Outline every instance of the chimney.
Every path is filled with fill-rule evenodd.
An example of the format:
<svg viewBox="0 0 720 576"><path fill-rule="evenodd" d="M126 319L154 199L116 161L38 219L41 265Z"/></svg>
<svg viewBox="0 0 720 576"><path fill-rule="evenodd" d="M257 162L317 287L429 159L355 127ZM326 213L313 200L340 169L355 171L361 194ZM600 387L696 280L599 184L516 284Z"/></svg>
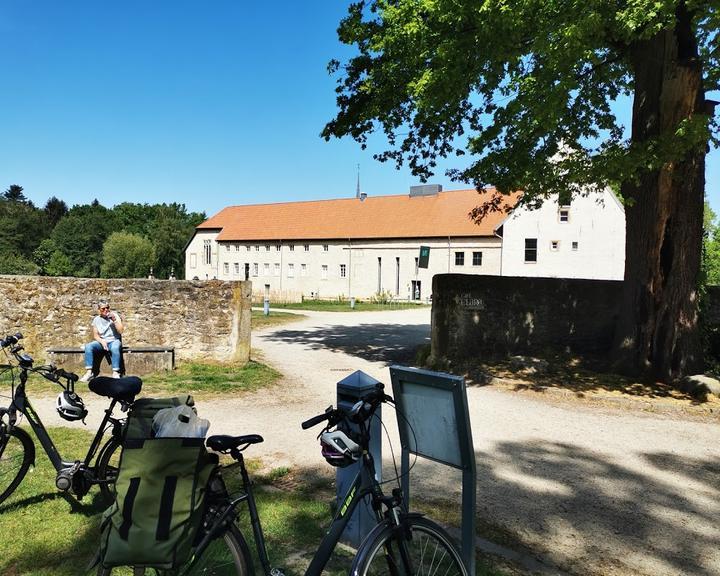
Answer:
<svg viewBox="0 0 720 576"><path fill-rule="evenodd" d="M442 191L442 185L436 184L427 184L423 185L411 186L409 195L410 197L429 196L436 195Z"/></svg>
<svg viewBox="0 0 720 576"><path fill-rule="evenodd" d="M363 192L360 192L358 198L359 196L360 201L364 201L367 197L367 193Z"/></svg>

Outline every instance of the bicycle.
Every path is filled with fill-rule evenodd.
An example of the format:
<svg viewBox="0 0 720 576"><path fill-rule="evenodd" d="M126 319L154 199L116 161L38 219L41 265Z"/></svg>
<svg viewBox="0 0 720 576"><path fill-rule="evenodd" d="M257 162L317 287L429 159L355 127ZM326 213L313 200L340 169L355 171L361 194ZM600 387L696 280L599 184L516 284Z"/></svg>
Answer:
<svg viewBox="0 0 720 576"><path fill-rule="evenodd" d="M444 529L420 514L407 512L401 489L394 488L389 496L383 494L381 484L376 478L374 460L368 449L370 438L370 423L381 403L395 403L383 391L383 385L379 384L374 391L365 396L348 411L330 407L325 412L302 423L302 428L307 429L322 423L327 423L320 435L324 457L336 466L360 461L358 473L339 504L331 525L306 571L304 576L319 576L327 564L348 522L359 503L369 496L377 524L362 542L354 558L350 572L351 576L370 576L384 574L395 576L436 575L451 576L469 576L455 545ZM249 446L264 441L260 435L232 436L219 435L208 438L205 445L213 451L230 455L236 464L219 468L210 481L207 509L190 564L179 575L227 575L253 576L254 569L248 545L236 525L239 504L247 502L255 546L264 576L282 576L282 571L271 567L251 482L244 463L243 451ZM237 497L229 496L222 477L222 469L235 465L239 466L243 489ZM97 576L108 576L112 570L100 568ZM356 424L358 432L351 432L348 424ZM136 569L135 575L145 574L144 569ZM171 573L156 571L160 576Z"/></svg>
<svg viewBox="0 0 720 576"><path fill-rule="evenodd" d="M10 372L11 378L11 401L9 407L0 407L0 503L4 502L19 486L29 469L35 462L35 445L30 435L18 426L21 415L26 418L57 473L55 485L60 491L73 494L80 501L94 485L98 485L104 498L108 501L112 499L112 487L117 476L116 453L120 445L123 420L113 416L113 411L119 403L122 411L127 411L142 388L141 379L134 377L116 379L104 377L94 378L89 385L90 389L97 394L111 398L111 403L105 410L105 414L83 460L67 461L62 458L44 425L30 403L26 391L26 384L30 373L36 373L64 389L58 399L58 411L67 410L66 419L83 420L87 413L82 402L73 390L79 376L50 365L34 366L34 361L19 342L24 337L18 333L0 340L0 346L9 362L0 365L0 376ZM100 447L103 438L108 430L112 430L109 439ZM19 380L16 386L16 372Z"/></svg>

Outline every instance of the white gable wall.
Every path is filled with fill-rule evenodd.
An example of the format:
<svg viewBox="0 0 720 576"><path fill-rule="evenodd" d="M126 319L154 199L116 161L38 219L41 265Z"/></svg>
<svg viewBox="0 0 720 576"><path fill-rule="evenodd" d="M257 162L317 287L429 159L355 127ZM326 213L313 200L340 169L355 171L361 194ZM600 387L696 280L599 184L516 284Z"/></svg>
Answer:
<svg viewBox="0 0 720 576"><path fill-rule="evenodd" d="M622 206L610 190L572 199L570 207L559 207L557 200L546 200L538 210L530 210L524 207L514 210L502 226L502 240L501 275L506 276L551 277L622 280L624 275L625 235L625 216ZM537 238L537 262L525 262L525 239ZM567 222L560 222L560 209L569 209L569 218ZM557 242L557 250L552 249L552 241ZM578 246L573 248L574 241Z"/></svg>

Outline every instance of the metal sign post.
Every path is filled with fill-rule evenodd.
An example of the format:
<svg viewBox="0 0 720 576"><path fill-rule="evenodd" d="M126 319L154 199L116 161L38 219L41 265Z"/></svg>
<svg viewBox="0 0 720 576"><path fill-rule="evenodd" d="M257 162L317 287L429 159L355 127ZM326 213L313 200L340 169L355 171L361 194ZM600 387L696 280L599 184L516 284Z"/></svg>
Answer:
<svg viewBox="0 0 720 576"><path fill-rule="evenodd" d="M402 486L406 502L409 502L409 469L410 453L462 470L462 540L461 553L469 574L475 575L475 552L476 467L464 378L448 374L398 366L391 366L390 371L394 397L398 412L404 417L397 417L402 448Z"/></svg>

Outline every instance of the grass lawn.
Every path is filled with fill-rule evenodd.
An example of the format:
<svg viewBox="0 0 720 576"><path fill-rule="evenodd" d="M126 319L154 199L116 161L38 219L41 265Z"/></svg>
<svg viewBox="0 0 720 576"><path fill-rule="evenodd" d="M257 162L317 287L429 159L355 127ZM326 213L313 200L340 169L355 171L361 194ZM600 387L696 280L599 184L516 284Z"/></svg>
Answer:
<svg viewBox="0 0 720 576"><path fill-rule="evenodd" d="M179 364L175 370L159 372L142 377L143 383L143 390L142 395L166 393L190 393L197 396L226 393L250 392L273 385L282 375L271 367L251 360L244 366L230 364L189 362Z"/></svg>
<svg viewBox="0 0 720 576"><path fill-rule="evenodd" d="M105 506L100 500L98 491L94 488L81 504L57 492L54 485L55 472L44 453L38 452L36 468L28 474L18 489L0 508L0 574L11 576L74 576L94 573L85 569L98 548L101 516ZM249 459L248 467L257 487L256 496L272 565L285 568L287 576L301 576L331 521L334 487L329 477L306 471L297 474L285 468L273 470L265 474L258 474L260 462ZM51 428L50 433L64 459L80 458L91 439L90 433L80 429ZM348 572L352 556L348 549L337 549L325 573L339 576ZM241 507L240 526L254 556L256 556L246 509ZM504 576L485 559L479 558L477 576ZM226 471L225 478L231 492L239 485L236 471ZM257 575L261 576L262 572L255 557ZM118 576L130 576L130 571L118 572Z"/></svg>
<svg viewBox="0 0 720 576"><path fill-rule="evenodd" d="M307 318L305 315L285 312L270 311L269 315L265 316L262 310L252 310L251 319L251 327L253 330L257 329L261 329L272 326L280 325L301 320Z"/></svg>
<svg viewBox="0 0 720 576"><path fill-rule="evenodd" d="M304 300L306 301L295 303L271 303L271 308L280 308L317 311L346 312L352 312L392 310L397 310L422 307L427 308L429 305L411 303L412 302L390 302L385 304L361 301L357 301L354 309L351 308L349 301L334 301L312 300Z"/></svg>

